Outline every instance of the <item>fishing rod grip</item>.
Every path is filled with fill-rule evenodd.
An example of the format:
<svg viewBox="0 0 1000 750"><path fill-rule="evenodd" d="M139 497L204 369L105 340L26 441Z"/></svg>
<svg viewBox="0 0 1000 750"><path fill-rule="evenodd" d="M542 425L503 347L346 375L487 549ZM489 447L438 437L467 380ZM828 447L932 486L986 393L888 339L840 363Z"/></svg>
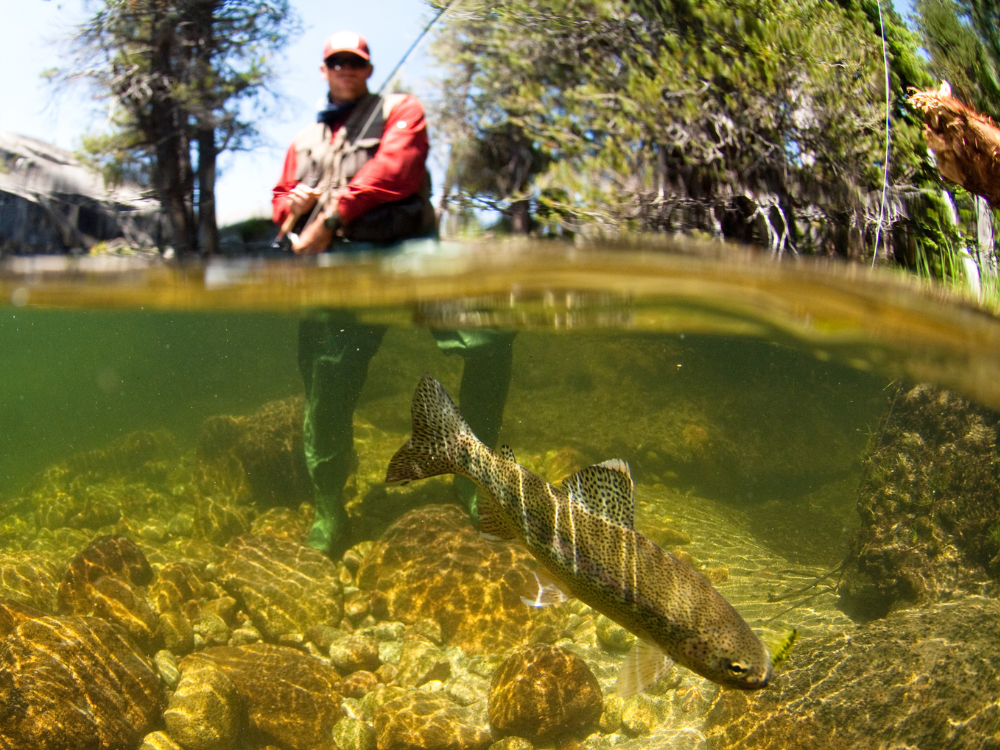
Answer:
<svg viewBox="0 0 1000 750"><path fill-rule="evenodd" d="M279 240L292 231L301 214L294 212L290 212L290 213L281 226L278 235Z"/></svg>

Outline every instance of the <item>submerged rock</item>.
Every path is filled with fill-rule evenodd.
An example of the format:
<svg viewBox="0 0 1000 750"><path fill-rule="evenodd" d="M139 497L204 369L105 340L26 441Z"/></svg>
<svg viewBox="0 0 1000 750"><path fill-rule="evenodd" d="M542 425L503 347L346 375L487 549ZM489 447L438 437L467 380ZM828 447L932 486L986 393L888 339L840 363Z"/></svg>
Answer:
<svg viewBox="0 0 1000 750"><path fill-rule="evenodd" d="M996 699L1000 688L1000 601L979 597L971 597L919 609L897 612L842 636L799 639L768 689L749 693L720 690L706 720L706 734L716 750L775 750L794 747L798 750L870 750L903 747L974 749L996 746L1000 712Z"/></svg>
<svg viewBox="0 0 1000 750"><path fill-rule="evenodd" d="M116 439L103 448L83 451L62 462L50 466L31 484L18 512L33 515L39 527L54 530L66 527L77 529L98 530L117 524L120 529L130 527L139 518L152 522L156 513L167 514L176 501L169 492L170 472L176 467L180 453L173 435L166 431L135 431ZM158 535L165 532L157 521L147 526L148 533Z"/></svg>
<svg viewBox="0 0 1000 750"><path fill-rule="evenodd" d="M375 712L374 723L377 734L377 748L384 750L483 750L491 744L491 736L482 716L469 707L460 707L442 695L415 691L410 691L391 698L380 705Z"/></svg>
<svg viewBox="0 0 1000 750"><path fill-rule="evenodd" d="M148 651L156 635L158 624L156 615L145 599L145 587L153 579L153 571L141 550L130 540L124 537L103 536L96 539L72 560L58 588L60 612L82 615L93 615L113 623L124 629L138 644Z"/></svg>
<svg viewBox="0 0 1000 750"><path fill-rule="evenodd" d="M28 553L15 553L0 556L0 597L11 599L52 614L57 611L57 590L55 566L47 557Z"/></svg>
<svg viewBox="0 0 1000 750"><path fill-rule="evenodd" d="M91 748L95 750L132 750L159 721L164 705L164 698L157 674L137 648L113 626L96 618L45 616L31 619L24 610L3 608L12 622L19 621L0 641L0 748L31 748L35 750L64 750L68 748Z"/></svg>
<svg viewBox="0 0 1000 750"><path fill-rule="evenodd" d="M376 750L377 740L375 731L371 725L364 721L345 717L338 722L334 729L333 736L339 750Z"/></svg>
<svg viewBox="0 0 1000 750"><path fill-rule="evenodd" d="M534 645L519 649L504 662L493 676L489 692L488 706L490 726L498 737L514 735L536 742L544 742L567 734L594 729L602 711L602 697L597 679L583 660L574 654L556 646Z"/></svg>
<svg viewBox="0 0 1000 750"><path fill-rule="evenodd" d="M218 567L218 577L221 584L241 605L265 639L275 641L283 635L304 633L312 627L324 625L338 626L343 614L343 596L335 565L319 551L293 541L261 535L244 535L234 540L226 547L226 556Z"/></svg>
<svg viewBox="0 0 1000 750"><path fill-rule="evenodd" d="M223 670L213 663L202 660L188 664L163 716L170 736L188 750L229 750L234 747L241 727L241 717L245 710L235 687Z"/></svg>
<svg viewBox="0 0 1000 750"><path fill-rule="evenodd" d="M397 520L374 545L358 572L358 587L372 593L373 613L380 619L395 619L412 624L429 618L439 624L444 643L472 652L491 653L524 644L534 629L556 615L527 607L520 598L529 588L531 556L525 551L512 545L487 541L476 532L466 514L456 506L439 505L413 510Z"/></svg>
<svg viewBox="0 0 1000 750"><path fill-rule="evenodd" d="M951 393L925 385L898 390L865 459L863 479L858 491L858 510L862 520L839 592L846 611L861 618L883 617L890 609L944 600L960 592L983 593L983 581L1000 581L1000 414L975 405Z"/></svg>
<svg viewBox="0 0 1000 750"><path fill-rule="evenodd" d="M343 715L339 690L340 681L336 671L317 660L292 648L267 644L252 644L238 647L225 646L209 648L185 658L180 664L182 677L208 666L220 670L233 684L246 712L249 731L268 743L296 750L336 750L331 731Z"/></svg>
<svg viewBox="0 0 1000 750"><path fill-rule="evenodd" d="M252 498L262 509L279 505L298 507L300 503L312 500L312 486L306 465L303 444L303 419L304 397L297 396L267 403L257 411L247 416L214 416L206 419L199 437L198 456L203 461L218 463L234 458L245 474Z"/></svg>

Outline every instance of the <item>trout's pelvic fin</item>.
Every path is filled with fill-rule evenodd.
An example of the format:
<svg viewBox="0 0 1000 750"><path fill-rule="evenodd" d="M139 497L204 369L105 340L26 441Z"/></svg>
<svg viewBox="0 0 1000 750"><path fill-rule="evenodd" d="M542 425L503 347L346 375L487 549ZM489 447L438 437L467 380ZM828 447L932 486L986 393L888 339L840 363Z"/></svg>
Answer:
<svg viewBox="0 0 1000 750"><path fill-rule="evenodd" d="M527 584L528 590L525 595L520 597L522 602L528 606L538 608L566 602L573 598L563 592L555 578L545 567L538 567L533 573Z"/></svg>
<svg viewBox="0 0 1000 750"><path fill-rule="evenodd" d="M611 459L584 469L566 478L561 484L572 500L592 513L610 522L628 529L634 529L634 484L627 464L619 459Z"/></svg>
<svg viewBox="0 0 1000 750"><path fill-rule="evenodd" d="M637 639L628 653L619 673L616 683L615 691L618 696L625 698L641 692L661 679L672 667L674 663L660 648L653 644Z"/></svg>

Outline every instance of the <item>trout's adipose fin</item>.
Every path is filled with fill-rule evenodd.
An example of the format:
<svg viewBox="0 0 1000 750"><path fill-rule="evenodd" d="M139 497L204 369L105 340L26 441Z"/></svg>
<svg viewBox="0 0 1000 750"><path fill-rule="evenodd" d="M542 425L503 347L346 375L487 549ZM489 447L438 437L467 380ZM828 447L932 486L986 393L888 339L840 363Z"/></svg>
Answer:
<svg viewBox="0 0 1000 750"><path fill-rule="evenodd" d="M662 678L673 666L674 662L657 646L637 638L627 655L617 678L615 691L618 696L625 698L637 693L641 692Z"/></svg>
<svg viewBox="0 0 1000 750"><path fill-rule="evenodd" d="M583 469L562 481L562 488L569 494L571 501L575 502L594 514L610 522L628 529L634 529L634 484L627 464L619 459L612 459Z"/></svg>
<svg viewBox="0 0 1000 750"><path fill-rule="evenodd" d="M479 531L481 535L491 541L500 541L516 538L515 532L500 522L496 509L496 500L484 489L477 485L478 490L477 495L477 508L479 516Z"/></svg>

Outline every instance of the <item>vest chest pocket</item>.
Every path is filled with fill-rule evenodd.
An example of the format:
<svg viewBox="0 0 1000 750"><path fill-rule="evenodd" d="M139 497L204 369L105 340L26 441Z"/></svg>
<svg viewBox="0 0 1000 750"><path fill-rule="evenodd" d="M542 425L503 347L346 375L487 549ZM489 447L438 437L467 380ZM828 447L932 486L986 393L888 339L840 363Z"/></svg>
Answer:
<svg viewBox="0 0 1000 750"><path fill-rule="evenodd" d="M366 139L359 139L349 146L342 158L340 169L340 186L346 185L360 170L365 163L375 156L382 139L368 138Z"/></svg>

